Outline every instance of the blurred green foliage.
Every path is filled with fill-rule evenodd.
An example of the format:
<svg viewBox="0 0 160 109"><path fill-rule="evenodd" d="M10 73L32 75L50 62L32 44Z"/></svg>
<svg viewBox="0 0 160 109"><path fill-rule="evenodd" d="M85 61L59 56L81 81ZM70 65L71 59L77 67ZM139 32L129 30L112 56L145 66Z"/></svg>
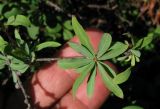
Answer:
<svg viewBox="0 0 160 109"><path fill-rule="evenodd" d="M12 72L13 79L15 83L17 82L15 74L20 75L28 70L28 72L34 72L33 68L34 69L38 69L35 67L40 64L36 62L37 58L41 57L41 54L44 50L44 48L49 48L53 51L55 51L55 47L56 47L60 46L63 41L71 39L73 36L71 21L69 18L65 18L57 13L57 10L52 9L52 8L48 3L48 1L38 0L21 0L17 1L11 0L7 0L5 1L1 1L0 4L0 59L0 69L4 72L4 70L8 65L8 69ZM8 76L0 76L5 78L2 79L8 78ZM5 75L7 74L3 73L2 72L1 75ZM53 53L49 55L53 55ZM8 75L10 75L9 72Z"/></svg>

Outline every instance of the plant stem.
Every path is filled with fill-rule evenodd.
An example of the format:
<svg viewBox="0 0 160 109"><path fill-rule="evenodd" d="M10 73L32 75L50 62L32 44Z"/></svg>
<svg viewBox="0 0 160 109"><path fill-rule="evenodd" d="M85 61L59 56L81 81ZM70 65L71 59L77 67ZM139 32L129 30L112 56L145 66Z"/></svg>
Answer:
<svg viewBox="0 0 160 109"><path fill-rule="evenodd" d="M17 77L17 82L23 94L25 99L24 102L27 106L27 109L31 109L31 105L28 98L29 98L29 97L26 92L20 79L18 75L18 72L15 73Z"/></svg>
<svg viewBox="0 0 160 109"><path fill-rule="evenodd" d="M44 62L47 61L45 62L49 61L47 62L53 61L57 61L61 59L67 59L80 58L84 58L81 56L77 56L73 57L68 57L56 58L39 58L34 61L39 62Z"/></svg>
<svg viewBox="0 0 160 109"><path fill-rule="evenodd" d="M98 9L100 9L113 10L117 8L119 6L116 5L112 7L109 7L109 5L100 5L94 4L90 4L86 6L89 8Z"/></svg>
<svg viewBox="0 0 160 109"><path fill-rule="evenodd" d="M46 4L52 7L57 11L59 12L63 12L63 9L62 9L56 4L51 1L46 1Z"/></svg>
<svg viewBox="0 0 160 109"><path fill-rule="evenodd" d="M61 58L40 58L35 60L38 62L47 61L56 61L60 59Z"/></svg>

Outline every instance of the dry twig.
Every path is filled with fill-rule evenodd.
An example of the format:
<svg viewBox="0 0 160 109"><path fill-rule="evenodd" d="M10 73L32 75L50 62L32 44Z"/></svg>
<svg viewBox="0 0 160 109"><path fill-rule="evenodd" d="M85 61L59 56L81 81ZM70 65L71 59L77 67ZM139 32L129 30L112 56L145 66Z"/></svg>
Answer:
<svg viewBox="0 0 160 109"><path fill-rule="evenodd" d="M49 6L54 8L55 10L59 12L63 12L63 9L61 8L56 4L50 1L46 1L46 4Z"/></svg>

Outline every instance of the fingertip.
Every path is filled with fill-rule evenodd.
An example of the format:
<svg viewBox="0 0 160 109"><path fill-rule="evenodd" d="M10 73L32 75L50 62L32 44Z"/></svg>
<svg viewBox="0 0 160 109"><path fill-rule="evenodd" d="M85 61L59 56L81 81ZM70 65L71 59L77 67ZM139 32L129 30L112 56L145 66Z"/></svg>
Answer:
<svg viewBox="0 0 160 109"><path fill-rule="evenodd" d="M76 97L84 104L90 109L96 109L100 108L100 107L108 97L110 93L110 92L106 87L103 82L99 73L98 71L95 79L95 81L94 92L92 96L90 97L88 97L86 89L87 89L87 78L85 81L80 87L77 92L77 93Z"/></svg>

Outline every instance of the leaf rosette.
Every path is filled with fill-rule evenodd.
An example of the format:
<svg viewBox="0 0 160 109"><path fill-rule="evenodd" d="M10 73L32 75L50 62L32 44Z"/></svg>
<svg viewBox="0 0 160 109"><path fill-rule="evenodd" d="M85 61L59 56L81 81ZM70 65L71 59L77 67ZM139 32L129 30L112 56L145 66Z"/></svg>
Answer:
<svg viewBox="0 0 160 109"><path fill-rule="evenodd" d="M104 33L101 39L98 47L98 51L95 53L87 35L85 31L81 25L79 23L76 18L77 17L72 17L72 23L73 29L78 37L80 42L80 44L74 43L75 42L70 42L68 43L70 47L82 55L82 57L74 58L69 58L63 59L58 61L59 66L65 69L74 69L80 74L73 85L72 92L75 97L77 91L79 87L85 79L86 78L88 79L87 86L87 93L90 98L93 95L94 91L95 78L98 70L100 74L103 81L107 88L117 96L121 98L123 98L123 93L122 89L117 85L124 82L128 79L128 78L130 74L130 69L128 69L125 71L117 75L115 71L108 65L103 62L106 60L108 60L116 57L120 55L125 52L128 48L128 45L125 44L121 42L117 42L111 46L112 40L112 38L110 34L106 33Z"/></svg>

